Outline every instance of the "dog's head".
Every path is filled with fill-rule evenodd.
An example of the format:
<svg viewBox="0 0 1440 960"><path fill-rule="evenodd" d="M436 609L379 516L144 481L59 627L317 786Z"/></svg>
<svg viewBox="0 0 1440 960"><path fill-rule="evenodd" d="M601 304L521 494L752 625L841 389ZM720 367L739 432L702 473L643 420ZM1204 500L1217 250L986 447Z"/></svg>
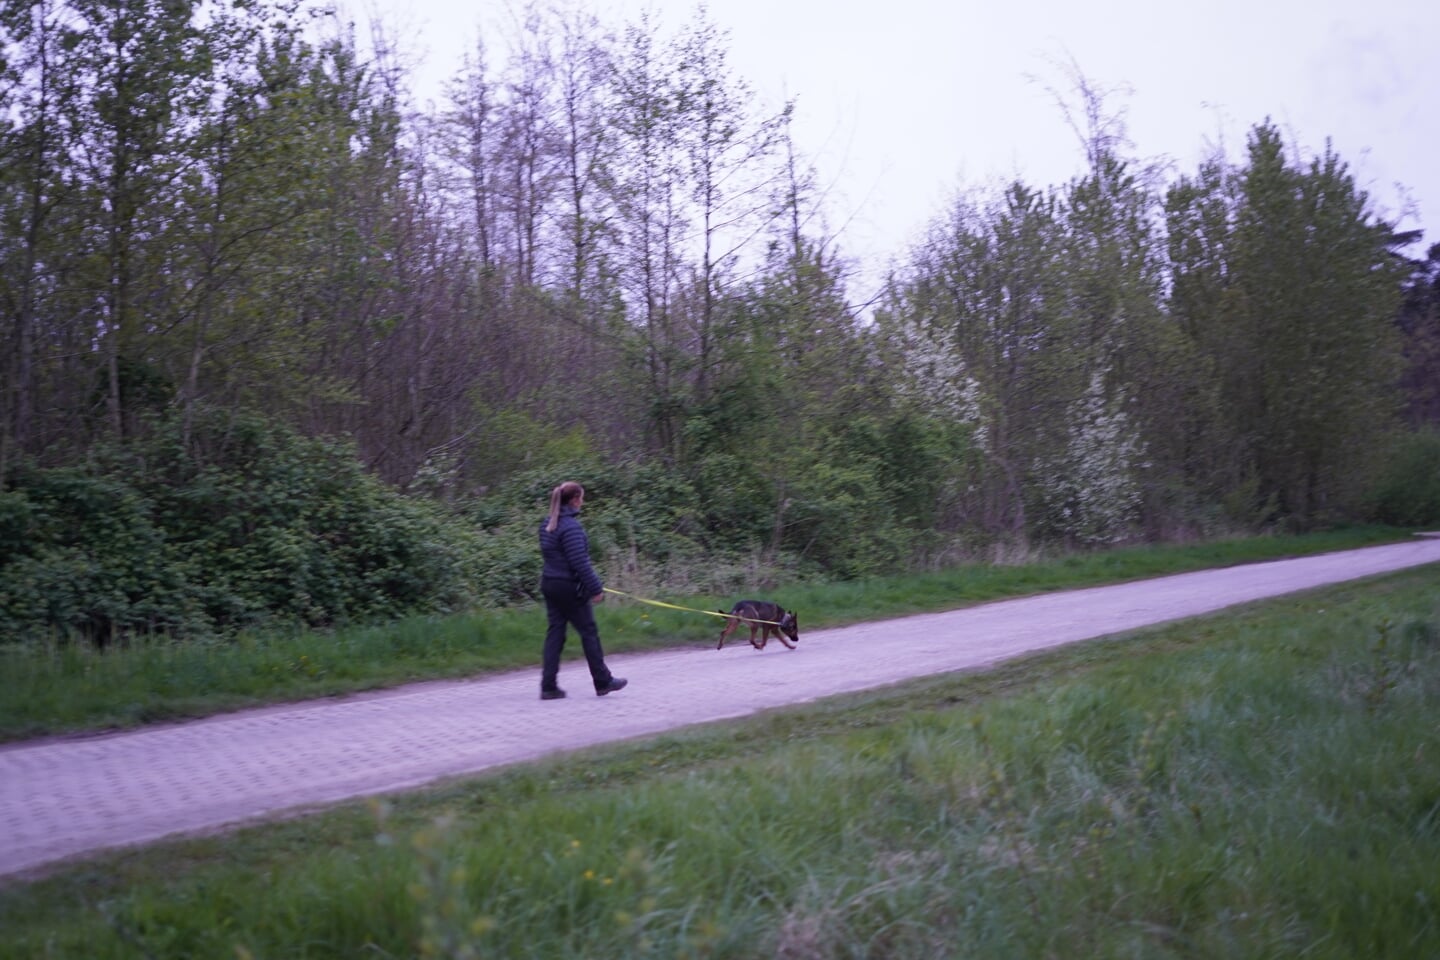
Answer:
<svg viewBox="0 0 1440 960"><path fill-rule="evenodd" d="M793 642L798 642L798 621L795 612L786 611L779 622L781 631Z"/></svg>

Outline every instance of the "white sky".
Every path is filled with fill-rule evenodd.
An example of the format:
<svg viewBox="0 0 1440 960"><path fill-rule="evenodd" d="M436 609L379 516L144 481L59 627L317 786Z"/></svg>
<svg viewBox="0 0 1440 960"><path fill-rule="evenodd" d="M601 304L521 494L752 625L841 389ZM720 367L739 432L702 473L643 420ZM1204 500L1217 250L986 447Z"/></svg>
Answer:
<svg viewBox="0 0 1440 960"><path fill-rule="evenodd" d="M1231 161L1243 159L1246 132L1269 116L1308 159L1330 139L1382 216L1406 229L1425 228L1425 242L1410 249L1417 256L1440 238L1440 78L1435 69L1440 7L1438 0L1388 0L1365 4L1340 0L1223 0L1172 6L1148 0L717 0L709 5L710 20L729 33L731 65L767 105L797 99L796 141L832 187L829 214L844 251L876 269L903 252L957 191L1019 177L1034 187L1058 185L1083 171L1083 153L1048 88L1070 92L1064 65L1073 59L1086 79L1111 94L1106 105L1124 113L1136 156L1173 161L1179 172L1193 173L1210 145L1222 143ZM438 97L440 81L456 72L482 27L507 17L506 0L367 0L422 60L416 87L422 97ZM599 0L589 8L615 27L648 8L671 30L689 20L696 7L691 0Z"/></svg>

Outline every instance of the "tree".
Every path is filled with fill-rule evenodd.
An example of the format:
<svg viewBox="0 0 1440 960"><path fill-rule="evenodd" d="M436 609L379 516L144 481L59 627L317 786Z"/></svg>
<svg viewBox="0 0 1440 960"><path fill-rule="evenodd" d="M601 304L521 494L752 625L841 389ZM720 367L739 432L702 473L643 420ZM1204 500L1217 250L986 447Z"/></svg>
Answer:
<svg viewBox="0 0 1440 960"><path fill-rule="evenodd" d="M443 120L447 130L454 135L450 143L454 161L462 171L468 189L475 247L481 265L487 272L495 262L496 225L494 174L490 165L496 110L495 84L488 71L487 46L482 39L476 43L473 59L467 54L459 75L451 81L448 90L450 107Z"/></svg>
<svg viewBox="0 0 1440 960"><path fill-rule="evenodd" d="M558 72L560 174L564 181L565 203L560 219L563 249L569 254L564 284L569 299L567 309L593 338L601 333L602 321L615 291L610 245L612 238L614 211L605 194L605 186L613 180L616 143L609 127L607 111L610 107L611 54L608 40L593 15L576 9L561 24L561 47Z"/></svg>
<svg viewBox="0 0 1440 960"><path fill-rule="evenodd" d="M1219 321L1228 283L1231 248L1231 215L1238 203L1236 178L1222 156L1205 161L1194 177L1181 176L1166 192L1164 202L1169 294L1165 304L1169 322L1164 330L1166 364L1154 384L1161 395L1155 406L1168 411L1164 428L1151 431L1152 452L1161 469L1168 472L1168 487L1184 520L1205 513L1208 505L1217 505L1248 484L1247 468L1225 421L1223 362L1229 333Z"/></svg>
<svg viewBox="0 0 1440 960"><path fill-rule="evenodd" d="M67 65L67 37L74 35L62 5L46 0L33 4L0 5L0 178L0 246L5 252L0 268L0 338L5 389L0 398L0 477L14 457L43 449L59 438L40 422L40 399L52 367L40 357L40 342L59 343L58 331L42 329L49 315L45 302L61 295L56 279L64 274L74 236L64 229L66 205L74 200L76 181L70 159L73 129L65 123L80 92Z"/></svg>
<svg viewBox="0 0 1440 960"><path fill-rule="evenodd" d="M777 117L752 120L748 108L754 97L745 82L734 76L727 63L725 35L711 23L702 7L679 42L677 72L679 133L690 202L693 206L699 241L688 283L688 339L693 343L696 403L705 403L720 321L718 304L725 295L743 247L764 228L771 213L769 187L776 173L769 163L789 107Z"/></svg>
<svg viewBox="0 0 1440 960"><path fill-rule="evenodd" d="M1058 322L1066 304L1065 234L1058 198L1015 181L1000 198L984 206L958 197L945 218L932 225L924 243L915 249L909 269L898 278L878 319L886 326L910 384L908 394L931 413L970 424L980 458L963 484L972 490L966 520L991 536L1025 538L1030 528L1030 511L1036 490L1032 482L1048 459L1066 446L1066 405L1079 393L1066 378L1072 366Z"/></svg>
<svg viewBox="0 0 1440 960"><path fill-rule="evenodd" d="M1404 296L1398 320L1399 331L1402 338L1405 365L1401 380L1407 421L1413 427L1440 426L1440 243L1429 247L1426 259L1409 264L1410 274L1404 286Z"/></svg>
<svg viewBox="0 0 1440 960"><path fill-rule="evenodd" d="M618 218L622 293L631 323L639 331L633 354L647 410L645 418L655 448L667 463L681 462L686 385L691 362L683 341L677 302L683 261L680 244L687 222L679 109L682 96L671 50L657 42L656 25L647 11L637 22L627 26L614 62L615 101L613 127L618 137L613 196Z"/></svg>
<svg viewBox="0 0 1440 960"><path fill-rule="evenodd" d="M1247 165L1235 175L1232 195L1212 173L1204 194L1171 196L1171 227L1205 225L1206 231L1185 231L1170 248L1183 256L1206 244L1211 252L1204 257L1184 256L1175 286L1176 305L1199 350L1215 365L1225 441L1233 447L1247 504L1241 513L1306 526L1346 511L1366 480L1366 466L1394 415L1398 346L1392 323L1398 299L1398 260L1390 253L1396 239L1391 227L1373 217L1366 194L1357 190L1345 164L1329 149L1302 168L1288 162L1278 131L1264 123L1251 131ZM1213 206L1229 204L1223 228Z"/></svg>
<svg viewBox="0 0 1440 960"><path fill-rule="evenodd" d="M70 0L79 22L74 32L70 65L78 85L92 93L88 99L74 99L69 124L79 135L74 144L85 181L84 190L98 229L87 246L96 260L89 282L95 305L86 319L97 332L98 354L103 364L105 406L111 432L117 437L125 434L125 379L142 383L150 368L141 344L156 312L164 309L176 279L161 269L177 177L184 168L189 138L195 133L195 116L207 101L210 60L203 31L196 24L196 0Z"/></svg>
<svg viewBox="0 0 1440 960"><path fill-rule="evenodd" d="M275 387L286 378L261 357L304 355L306 345L295 342L283 305L295 290L277 279L296 261L306 222L321 201L313 186L306 139L316 134L314 101L307 83L319 53L301 37L294 0L281 0L267 18L254 9L214 15L206 27L213 65L212 94L202 111L197 111L197 128L189 146L190 162L176 180L175 237L167 254L170 271L188 278L175 308L178 321L168 350L168 376L176 384L186 438L197 405L207 401L231 404L242 399L254 400L253 384L267 382L267 398L273 403L285 394Z"/></svg>

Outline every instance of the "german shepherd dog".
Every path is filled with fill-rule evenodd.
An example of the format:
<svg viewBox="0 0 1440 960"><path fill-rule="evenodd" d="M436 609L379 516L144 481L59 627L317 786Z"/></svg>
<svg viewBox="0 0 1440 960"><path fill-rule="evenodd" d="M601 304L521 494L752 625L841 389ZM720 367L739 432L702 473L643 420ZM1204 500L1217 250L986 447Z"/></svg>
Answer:
<svg viewBox="0 0 1440 960"><path fill-rule="evenodd" d="M798 625L796 613L787 611L779 605L769 601L743 600L736 603L729 612L716 611L729 618L720 636L716 650L721 649L726 639L742 622L750 628L750 643L757 649L763 650L772 634L788 648L793 650L798 642ZM755 640L758 632L760 640Z"/></svg>

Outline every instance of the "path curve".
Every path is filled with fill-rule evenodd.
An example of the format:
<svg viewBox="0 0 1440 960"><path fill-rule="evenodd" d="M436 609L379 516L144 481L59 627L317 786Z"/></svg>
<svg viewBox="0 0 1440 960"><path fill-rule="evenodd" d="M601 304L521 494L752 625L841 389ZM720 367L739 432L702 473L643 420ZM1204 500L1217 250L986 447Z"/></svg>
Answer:
<svg viewBox="0 0 1440 960"><path fill-rule="evenodd" d="M0 746L0 876L16 874L99 851L206 831L364 796L397 791L604 742L619 741L941 673L974 669L1030 652L1211 612L1232 605L1440 561L1440 538L1418 538L1411 542L1196 572L992 603L966 609L803 633L794 652L772 643L762 652L732 640L722 652L703 648L610 656L611 669L632 681L624 691L602 699L592 696L582 662L566 660L560 678L572 695L563 701L538 700L538 668L468 680L424 683L376 693L243 711L197 721L102 735Z"/></svg>

